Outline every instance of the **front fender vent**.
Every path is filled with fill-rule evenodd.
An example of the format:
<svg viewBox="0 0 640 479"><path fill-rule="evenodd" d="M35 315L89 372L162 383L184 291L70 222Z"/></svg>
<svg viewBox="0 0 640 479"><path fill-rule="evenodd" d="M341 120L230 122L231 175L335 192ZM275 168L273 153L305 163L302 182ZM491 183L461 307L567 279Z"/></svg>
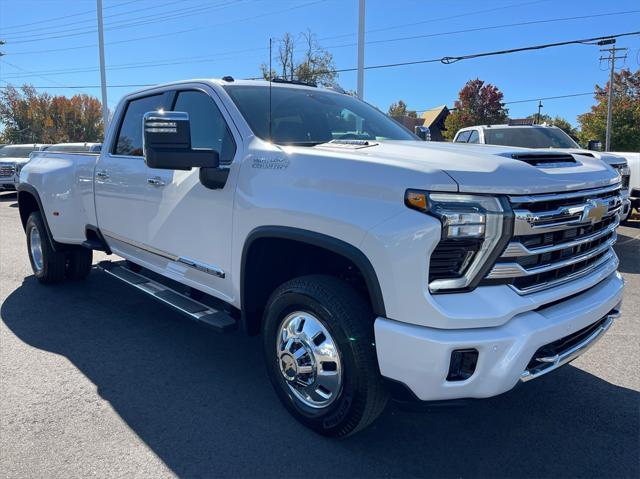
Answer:
<svg viewBox="0 0 640 479"><path fill-rule="evenodd" d="M557 168L570 166L574 166L578 163L573 156L569 154L551 154L529 153L513 153L511 156L512 158L540 168Z"/></svg>

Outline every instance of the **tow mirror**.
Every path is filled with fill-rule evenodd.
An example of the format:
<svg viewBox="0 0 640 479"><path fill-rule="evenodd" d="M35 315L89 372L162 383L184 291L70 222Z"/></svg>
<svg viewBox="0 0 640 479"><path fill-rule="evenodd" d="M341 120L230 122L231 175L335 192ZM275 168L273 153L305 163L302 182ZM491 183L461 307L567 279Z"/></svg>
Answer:
<svg viewBox="0 0 640 479"><path fill-rule="evenodd" d="M145 113L143 117L143 147L145 163L151 168L177 170L188 170L194 167L207 168L219 168L219 154L213 149L192 149L191 144L189 115L184 112L170 112L154 111Z"/></svg>
<svg viewBox="0 0 640 479"><path fill-rule="evenodd" d="M588 145L588 150L595 151L602 151L602 145L600 141L598 140L589 140Z"/></svg>
<svg viewBox="0 0 640 479"><path fill-rule="evenodd" d="M431 141L431 137L430 130L428 127L422 126L415 126L414 131L415 129L415 134L421 139L424 141Z"/></svg>

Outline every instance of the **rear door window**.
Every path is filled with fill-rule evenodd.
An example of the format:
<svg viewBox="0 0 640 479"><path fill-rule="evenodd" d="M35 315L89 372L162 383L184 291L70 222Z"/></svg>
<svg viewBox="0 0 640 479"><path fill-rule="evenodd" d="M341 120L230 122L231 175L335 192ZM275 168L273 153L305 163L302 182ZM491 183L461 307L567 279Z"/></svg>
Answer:
<svg viewBox="0 0 640 479"><path fill-rule="evenodd" d="M115 155L136 156L143 156L142 141L142 119L144 114L151 111L156 111L164 107L164 94L158 94L133 100L128 103L119 131L117 140L114 151Z"/></svg>

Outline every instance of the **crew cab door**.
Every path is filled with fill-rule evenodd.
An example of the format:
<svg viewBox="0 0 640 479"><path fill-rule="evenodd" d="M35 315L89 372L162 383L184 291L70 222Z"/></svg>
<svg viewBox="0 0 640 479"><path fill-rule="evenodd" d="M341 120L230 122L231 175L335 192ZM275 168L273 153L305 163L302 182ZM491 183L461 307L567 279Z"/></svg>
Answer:
<svg viewBox="0 0 640 479"><path fill-rule="evenodd" d="M233 300L230 273L233 198L238 162L234 162L238 143L225 116L215 92L205 87L172 92L170 101L162 106L167 110L181 111L190 114L192 148L211 148L219 152L221 166L230 168L227 183L220 189L207 189L199 180L199 167L186 171L148 168L141 156L138 165L119 177L125 185L117 188L119 199L110 198L105 188L96 184L96 204L99 223L102 233L111 237L123 253L152 270L228 301ZM142 112L135 108L135 118L124 117L123 126L130 120L140 126L140 141L142 141ZM109 170L109 165L97 165L97 173L102 166ZM109 181L114 178L108 170ZM116 144L121 141L121 133ZM104 223L101 218L108 218Z"/></svg>

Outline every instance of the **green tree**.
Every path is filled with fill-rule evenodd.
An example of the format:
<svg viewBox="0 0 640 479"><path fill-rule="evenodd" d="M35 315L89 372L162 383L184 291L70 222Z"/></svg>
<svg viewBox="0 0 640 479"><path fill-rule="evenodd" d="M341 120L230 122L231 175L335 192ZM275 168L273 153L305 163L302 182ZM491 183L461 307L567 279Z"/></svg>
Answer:
<svg viewBox="0 0 640 479"><path fill-rule="evenodd" d="M612 151L640 151L640 69L632 73L630 69L623 69L618 73L614 73L613 90L611 146ZM603 88L596 84L595 89L595 96L596 104L591 107L591 111L578 116L580 127L579 138L584 146L590 139L598 139L605 145L607 110L607 102L609 87L609 81Z"/></svg>
<svg viewBox="0 0 640 479"><path fill-rule="evenodd" d="M102 113L100 102L95 98L85 94L76 95L70 98L62 96L53 96L47 93L39 93L31 86L26 85L19 89L9 86L0 92L0 123L4 126L1 136L2 142L19 143L39 142L48 143L91 141L101 141L103 136Z"/></svg>
<svg viewBox="0 0 640 479"><path fill-rule="evenodd" d="M403 100L399 100L397 103L395 102L390 105L388 111L388 116L398 117L402 117L407 116L413 118L417 118L417 114L416 111L408 110L406 104Z"/></svg>
<svg viewBox="0 0 640 479"><path fill-rule="evenodd" d="M277 50L276 67L270 71L268 64L262 64L260 68L264 79L277 78L316 84L329 87L337 86L337 79L338 75L335 71L335 66L332 54L319 45L316 35L309 30L300 34L297 39L289 32L285 33L283 37L277 41ZM301 43L302 47L298 48Z"/></svg>
<svg viewBox="0 0 640 479"><path fill-rule="evenodd" d="M507 120L508 110L504 107L503 98L503 93L495 86L479 79L475 79L467 82L459 93L459 98L454 104L454 110L447 118L445 122L446 130L442 133L447 139L451 140L459 129L464 127L482 124L492 124L503 123Z"/></svg>

